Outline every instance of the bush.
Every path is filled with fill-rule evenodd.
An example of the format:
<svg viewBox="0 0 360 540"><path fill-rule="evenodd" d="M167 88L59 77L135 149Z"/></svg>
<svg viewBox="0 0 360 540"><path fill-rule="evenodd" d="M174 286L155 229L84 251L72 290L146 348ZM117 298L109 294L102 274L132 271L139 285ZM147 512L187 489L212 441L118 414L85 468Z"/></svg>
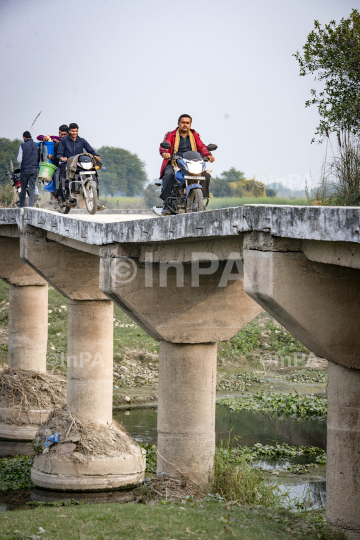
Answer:
<svg viewBox="0 0 360 540"><path fill-rule="evenodd" d="M144 199L146 207L147 208L152 208L153 206L160 205L161 201L159 197L160 193L160 189L152 184L149 184L144 191Z"/></svg>

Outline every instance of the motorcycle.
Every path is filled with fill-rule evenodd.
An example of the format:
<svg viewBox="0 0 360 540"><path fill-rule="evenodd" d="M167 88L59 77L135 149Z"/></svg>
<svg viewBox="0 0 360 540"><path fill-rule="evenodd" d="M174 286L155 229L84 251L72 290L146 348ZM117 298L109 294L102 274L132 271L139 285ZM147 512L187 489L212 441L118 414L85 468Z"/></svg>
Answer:
<svg viewBox="0 0 360 540"><path fill-rule="evenodd" d="M20 203L21 184L20 177L20 168L14 170L11 161L10 170L10 174L9 172L11 182L14 189L15 197L15 204L18 206ZM36 184L35 189L34 207L40 208L40 196L38 188ZM29 201L29 188L27 185L25 201L24 205L28 207Z"/></svg>
<svg viewBox="0 0 360 540"><path fill-rule="evenodd" d="M99 184L97 172L99 168L98 166L94 166L91 158L87 155L80 155L78 159L77 166L74 179L66 179L63 188L64 201L60 203L59 212L63 214L69 213L71 209L81 205L84 200L87 211L91 214L95 214L98 209L103 209L103 207L100 208L98 204L99 196Z"/></svg>
<svg viewBox="0 0 360 540"><path fill-rule="evenodd" d="M175 179L173 192L169 198L165 201L172 214L178 214L194 212L200 212L205 210L209 201L208 197L204 198L201 183L206 179L202 175L206 170L206 163L210 159L202 157L200 153L195 151L189 151L184 153L182 157L172 153L171 160L176 160L177 166L177 170L175 170ZM161 148L166 150L170 150L171 146L169 142L165 141L160 144ZM157 206L152 209L158 215L162 215L162 206ZM217 150L217 145L213 144L209 144L206 148L211 152ZM161 182L154 185L161 186Z"/></svg>

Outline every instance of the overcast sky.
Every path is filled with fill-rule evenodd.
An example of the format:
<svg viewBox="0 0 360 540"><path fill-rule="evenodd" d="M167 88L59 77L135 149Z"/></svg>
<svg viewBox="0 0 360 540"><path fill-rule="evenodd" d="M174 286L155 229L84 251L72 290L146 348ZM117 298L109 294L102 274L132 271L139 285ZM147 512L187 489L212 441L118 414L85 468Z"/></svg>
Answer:
<svg viewBox="0 0 360 540"><path fill-rule="evenodd" d="M179 114L188 113L193 117L193 126L200 134L205 144L218 144L212 174L219 174L233 166L243 171L248 178L255 176L266 183L279 180L293 188L300 188L311 171L314 183L318 180L325 146L310 143L318 122L317 109L303 106L314 84L311 77L299 77L299 67L292 54L303 47L316 19L323 23L349 16L356 2L345 0L185 0L178 1L150 0L58 0L0 0L1 83L0 88L0 137L20 138L24 130L29 129L38 112L43 111L32 131L32 135L55 134L60 123L78 122L81 135L97 148L104 145L120 147L136 153L145 162L149 180L158 177L161 161L157 148L166 132L176 128Z"/></svg>

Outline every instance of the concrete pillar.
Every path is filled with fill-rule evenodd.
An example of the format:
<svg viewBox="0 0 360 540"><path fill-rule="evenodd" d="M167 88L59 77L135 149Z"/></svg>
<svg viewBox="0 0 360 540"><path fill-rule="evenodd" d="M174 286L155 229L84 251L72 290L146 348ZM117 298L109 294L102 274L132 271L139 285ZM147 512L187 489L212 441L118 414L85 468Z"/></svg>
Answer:
<svg viewBox="0 0 360 540"><path fill-rule="evenodd" d="M72 414L84 422L92 422L96 424L111 424L112 420L113 370L113 303L107 300L89 301L68 300L68 359L67 382L67 406Z"/></svg>
<svg viewBox="0 0 360 540"><path fill-rule="evenodd" d="M19 369L33 371L46 372L47 337L48 331L48 284L27 264L20 257L19 231L17 225L0 225L0 278L9 285L9 305L8 364L9 369L15 370ZM27 411L15 404L17 422L14 422L14 407L3 406L0 400L0 456L8 456L17 453L32 453L27 443L33 439L41 424L48 416L51 411L37 410Z"/></svg>
<svg viewBox="0 0 360 540"><path fill-rule="evenodd" d="M19 369L46 372L46 361L48 326L48 285L38 286L18 286L9 284L9 335L8 339L9 359L9 369Z"/></svg>
<svg viewBox="0 0 360 540"><path fill-rule="evenodd" d="M360 369L351 369L329 362L327 440L326 511L327 520L334 525L348 530L353 533L352 538L360 538Z"/></svg>
<svg viewBox="0 0 360 540"><path fill-rule="evenodd" d="M79 461L78 457L52 452L35 456L31 474L32 480L36 486L50 490L71 491L96 491L118 489L138 484L144 480L146 463L145 452L124 431L113 425L112 417L113 367L113 303L99 290L99 258L91 249L79 242L76 245L79 249L58 243L55 236L28 226L21 237L22 257L64 296L68 299L68 350L67 405L69 412L95 432L99 430L99 436L105 432L124 443L122 448L114 449L111 456L82 454L83 460Z"/></svg>
<svg viewBox="0 0 360 540"><path fill-rule="evenodd" d="M244 292L242 268L242 239L240 235L227 245L224 241L220 247L218 241L203 243L176 243L157 249L157 245L149 247L151 258L146 250L138 259L105 256L101 259L100 274L100 289L152 336L160 342L160 352L158 402L158 472L168 472L179 475L185 473L199 484L207 484L212 477L215 445L216 342L229 339L252 319L261 312L261 308ZM199 272L198 255L211 258L215 251L221 260L212 267L200 269L201 279L194 279ZM223 277L229 261L235 276L223 283ZM125 261L126 269L131 268L132 275L123 276L121 270ZM231 261L236 261L235 270Z"/></svg>
<svg viewBox="0 0 360 540"><path fill-rule="evenodd" d="M189 344L177 344L161 341L160 346L158 400L158 456L157 473L165 472L171 474L179 474L184 473L198 483L205 484L211 479L213 472L215 445L215 408L217 344L213 343Z"/></svg>

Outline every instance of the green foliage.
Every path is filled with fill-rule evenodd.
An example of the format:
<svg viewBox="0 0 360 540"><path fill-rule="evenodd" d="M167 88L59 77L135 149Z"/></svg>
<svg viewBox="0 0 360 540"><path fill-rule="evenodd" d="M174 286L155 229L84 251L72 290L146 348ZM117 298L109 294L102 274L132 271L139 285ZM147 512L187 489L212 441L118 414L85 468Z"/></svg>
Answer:
<svg viewBox="0 0 360 540"><path fill-rule="evenodd" d="M150 184L145 188L144 193L144 199L146 208L151 208L154 206L158 205L162 202L160 198L159 199L160 192L160 188L157 187L152 184Z"/></svg>
<svg viewBox="0 0 360 540"><path fill-rule="evenodd" d="M225 443L221 443L216 449L214 464L214 474L213 493L218 494L227 501L236 501L241 504L247 505L280 506L285 499L287 494L282 492L276 484L267 482L259 470L250 467L245 460L238 456L236 460L232 459L233 454L229 439Z"/></svg>
<svg viewBox="0 0 360 540"><path fill-rule="evenodd" d="M245 394L231 398L222 398L217 400L218 404L226 405L230 411L238 411L245 410L265 413L271 416L290 417L295 419L304 418L302 419L326 418L327 412L327 400L321 397L304 395L300 395L297 393L286 395L274 393L267 394L261 392L252 394Z"/></svg>
<svg viewBox="0 0 360 540"><path fill-rule="evenodd" d="M157 447L154 445L148 444L144 444L140 442L140 444L139 442L141 448L145 449L146 453L146 467L145 472L151 474L156 474L157 464Z"/></svg>
<svg viewBox="0 0 360 540"><path fill-rule="evenodd" d="M348 19L342 18L339 24L333 20L321 27L320 21L315 20L314 29L310 32L306 43L303 48L303 57L297 50L295 57L299 63L301 77L310 74L315 75L315 80L323 81L323 89L319 92L315 89L311 90L312 98L306 102L306 106L317 105L320 117L320 122L315 134L321 139L333 132L340 132L345 129L353 133L358 133L360 126L360 12L354 8Z"/></svg>
<svg viewBox="0 0 360 540"><path fill-rule="evenodd" d="M34 487L33 483L31 481L31 476L32 458L27 456L17 456L13 458L0 458L0 491L16 490L23 489L30 489Z"/></svg>
<svg viewBox="0 0 360 540"><path fill-rule="evenodd" d="M14 169L18 168L17 158L20 144L24 141L17 139L12 140L5 138L0 138L0 185L7 179L7 174L10 170L10 160L13 163ZM5 159L4 161L3 150L5 155Z"/></svg>
<svg viewBox="0 0 360 540"><path fill-rule="evenodd" d="M266 197L276 197L277 195L277 193L275 189L269 188L265 186L265 189Z"/></svg>
<svg viewBox="0 0 360 540"><path fill-rule="evenodd" d="M134 197L142 194L144 186L148 181L145 169L145 163L139 159L137 155L121 148L104 146L98 149L97 151L102 161L103 165L99 172L100 190L102 194L114 196L116 194L125 196Z"/></svg>
<svg viewBox="0 0 360 540"><path fill-rule="evenodd" d="M247 356L251 351L260 347L261 343L260 339L261 331L261 327L257 325L250 323L237 333L231 340L231 342L234 352L238 354Z"/></svg>
<svg viewBox="0 0 360 540"><path fill-rule="evenodd" d="M279 356L284 356L289 354L298 353L309 353L308 349L295 339L291 334L281 327L280 327L270 320L266 324L266 328L269 332L270 340L269 345L270 349L276 350Z"/></svg>

